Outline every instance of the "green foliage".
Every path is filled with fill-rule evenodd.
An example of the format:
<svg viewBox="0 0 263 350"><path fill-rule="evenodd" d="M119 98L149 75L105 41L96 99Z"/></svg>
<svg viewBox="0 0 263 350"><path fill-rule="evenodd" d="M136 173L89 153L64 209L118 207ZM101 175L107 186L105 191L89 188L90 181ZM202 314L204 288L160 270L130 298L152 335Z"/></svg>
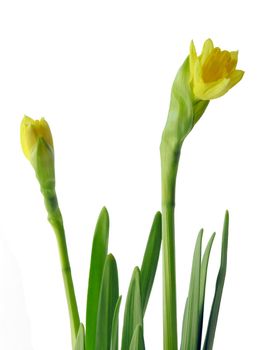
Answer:
<svg viewBox="0 0 263 350"><path fill-rule="evenodd" d="M102 277L104 265L106 259L108 248L109 226L109 217L106 208L103 208L99 216L95 230L93 241L91 257L89 279L87 299L86 320L86 350L95 350L96 334L97 320L99 300L101 284Z"/></svg>
<svg viewBox="0 0 263 350"><path fill-rule="evenodd" d="M138 267L136 267L133 272L129 288L125 306L124 319L123 323L122 340L122 345L120 349L125 350L129 349L133 334L135 330L138 325L143 325L143 314L142 310L141 291L140 271Z"/></svg>
<svg viewBox="0 0 263 350"><path fill-rule="evenodd" d="M119 297L115 306L115 307L112 324L111 341L111 345L110 350L118 350L118 335L119 317L119 311L122 298L120 295Z"/></svg>
<svg viewBox="0 0 263 350"><path fill-rule="evenodd" d="M131 280L126 301L123 326L122 339L122 350L131 349L144 349L143 328L143 317L146 310L153 283L156 272L160 252L162 235L161 220L161 213L157 212L154 218L150 232L144 255L141 270L137 266L134 270Z"/></svg>
<svg viewBox="0 0 263 350"><path fill-rule="evenodd" d="M110 350L111 343L112 327L113 317L116 304L119 296L118 277L117 265L113 255L109 254L106 259L102 278L98 308L97 324L96 333L96 344L95 348L98 350Z"/></svg>
<svg viewBox="0 0 263 350"><path fill-rule="evenodd" d="M215 292L211 310L208 324L206 336L204 344L203 350L211 350L213 347L214 340L217 323L219 311L223 290L226 273L227 263L228 236L229 226L229 215L228 210L225 215L222 240L221 255L221 261L219 270L217 278Z"/></svg>
<svg viewBox="0 0 263 350"><path fill-rule="evenodd" d="M207 272L210 254L215 235L215 233L213 234L207 244L207 245L201 261L201 250L203 231L201 230L197 238L193 259L191 277L188 295L185 306L183 321L181 344L180 350L200 350L201 346L203 326L203 320L205 300L205 295ZM221 263L217 279L215 294L212 306L206 335L203 347L203 350L212 350L215 334L219 310L223 289L226 272L228 233L228 229L229 217L227 212L225 216L222 241L221 259Z"/></svg>
<svg viewBox="0 0 263 350"><path fill-rule="evenodd" d="M86 344L86 350L118 350L118 323L121 298L119 295L117 264L112 254L107 255L109 231L109 219L107 211L103 208L98 219L94 235L92 249L87 302ZM161 213L157 212L153 221L145 251L142 264L142 273L138 267L135 268L132 276L128 293L126 300L124 316L122 342L122 350L130 349L144 349L143 328L143 316L146 310L152 287L158 263L160 252L162 235L161 224Z"/></svg>
<svg viewBox="0 0 263 350"><path fill-rule="evenodd" d="M178 72L172 88L169 112L160 147L161 155L162 190L162 214L157 212L153 221L144 254L141 269L135 267L131 279L125 304L121 343L121 350L145 350L144 334L143 333L144 317L152 289L160 254L161 242L163 246L163 268L164 350L178 350L177 322L174 214L176 179L182 144L186 137L207 108L209 100L199 100L194 97L190 81L189 58L187 58ZM43 137L39 137L35 147L30 156L30 160L35 170L44 198L49 220L56 234L71 325L73 350L118 350L119 340L119 316L121 300L119 293L119 285L117 264L112 254L108 254L109 228L109 217L106 207L101 210L95 229L92 246L87 296L86 317L86 333L83 325L80 321L70 266L62 215L60 211L55 190L55 176L53 143L49 145ZM202 245L203 229L198 234L194 251L189 288L185 306L180 350L200 350L202 345L203 322L207 273L210 254L215 235L212 235L202 257ZM212 350L213 346L226 273L227 262L229 215L226 211L223 231L220 266L217 278L214 296L203 346L203 350ZM36 136L31 126L32 134L24 133L34 139ZM32 122L35 126L38 122Z"/></svg>
<svg viewBox="0 0 263 350"><path fill-rule="evenodd" d="M85 350L85 332L83 324L80 324L80 325L77 336L76 343L74 349L75 350Z"/></svg>
<svg viewBox="0 0 263 350"><path fill-rule="evenodd" d="M207 272L210 254L213 242L215 237L215 233L213 233L208 243L203 256L201 265L200 286L199 310L199 331L198 348L201 348L202 333L203 325L204 305L205 303L205 294L206 284Z"/></svg>
<svg viewBox="0 0 263 350"><path fill-rule="evenodd" d="M200 286L200 282L201 260L201 246L202 242L203 230L201 230L198 236L196 243L193 259L191 276L189 289L187 305L186 326L186 334L185 339L186 343L182 345L184 349L188 349L197 350L198 337L199 331L199 308Z"/></svg>
<svg viewBox="0 0 263 350"><path fill-rule="evenodd" d="M161 245L162 235L162 228L161 213L157 212L154 218L150 233L145 252L141 268L141 290L142 306L143 314L145 313L147 306L152 287L157 267L158 263Z"/></svg>
<svg viewBox="0 0 263 350"><path fill-rule="evenodd" d="M129 349L130 350L145 350L145 346L144 342L143 331L142 325L137 325L137 326L134 332Z"/></svg>

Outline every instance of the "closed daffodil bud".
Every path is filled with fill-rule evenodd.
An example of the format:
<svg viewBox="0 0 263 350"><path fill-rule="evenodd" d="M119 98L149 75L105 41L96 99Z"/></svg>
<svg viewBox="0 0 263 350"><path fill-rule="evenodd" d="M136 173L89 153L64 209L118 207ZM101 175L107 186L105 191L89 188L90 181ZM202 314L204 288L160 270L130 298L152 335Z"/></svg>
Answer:
<svg viewBox="0 0 263 350"><path fill-rule="evenodd" d="M21 143L22 149L27 159L30 160L32 153L37 145L38 139L42 138L53 151L53 141L51 132L48 124L43 117L39 120L34 120L25 115L21 123L20 133Z"/></svg>
<svg viewBox="0 0 263 350"><path fill-rule="evenodd" d="M54 157L54 152L52 135L48 124L43 117L39 120L34 120L26 116L25 116L21 122L20 135L22 149L26 157L31 163L34 168L41 187L42 192L49 191L53 192L55 185Z"/></svg>
<svg viewBox="0 0 263 350"><path fill-rule="evenodd" d="M237 70L236 68L238 60L238 51L226 51L214 46L212 40L208 39L204 43L201 55L197 56L196 50L193 42L191 41L189 58L190 68L190 82L195 98L201 100L209 100L217 98L223 95L241 80L244 74L243 70Z"/></svg>

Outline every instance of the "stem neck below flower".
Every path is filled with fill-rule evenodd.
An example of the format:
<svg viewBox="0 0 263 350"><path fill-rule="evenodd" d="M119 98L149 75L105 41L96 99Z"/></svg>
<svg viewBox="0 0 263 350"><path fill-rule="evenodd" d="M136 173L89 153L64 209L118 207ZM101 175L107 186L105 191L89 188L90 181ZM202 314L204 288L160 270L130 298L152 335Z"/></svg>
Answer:
<svg viewBox="0 0 263 350"><path fill-rule="evenodd" d="M54 187L47 189L41 188L41 191L44 197L45 203L46 208L48 213L48 219L55 233L57 241L60 260L64 284L70 319L72 342L72 347L74 348L80 324L80 320L74 288L71 272L71 270L67 247L66 240L65 232L63 223L63 219L59 207L55 189Z"/></svg>

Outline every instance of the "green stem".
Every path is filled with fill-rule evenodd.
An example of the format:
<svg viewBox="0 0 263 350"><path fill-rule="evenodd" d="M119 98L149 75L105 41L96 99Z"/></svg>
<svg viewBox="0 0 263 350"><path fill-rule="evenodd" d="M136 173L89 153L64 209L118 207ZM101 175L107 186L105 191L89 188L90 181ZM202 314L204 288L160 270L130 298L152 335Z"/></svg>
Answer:
<svg viewBox="0 0 263 350"><path fill-rule="evenodd" d="M177 319L176 285L176 265L175 242L174 219L175 197L175 192L176 178L180 154L180 147L178 147L171 149L170 145L163 140L161 147L162 182L162 224L163 246L163 322L164 350L178 350Z"/></svg>
<svg viewBox="0 0 263 350"><path fill-rule="evenodd" d="M68 253L65 234L62 216L58 204L56 194L54 190L50 191L44 191L42 188L42 192L44 196L45 202L46 207L48 212L48 219L55 232L57 240L58 247L61 266L63 278L66 297L67 301L71 327L72 347L74 348L80 324L80 320L74 288L73 280L72 279L71 270Z"/></svg>
<svg viewBox="0 0 263 350"><path fill-rule="evenodd" d="M77 336L80 324L80 320L78 310L74 287L71 273L71 269L69 261L65 236L66 235L62 234L57 235L57 240L60 258L63 278L68 308L70 319L72 339L72 345L74 346Z"/></svg>

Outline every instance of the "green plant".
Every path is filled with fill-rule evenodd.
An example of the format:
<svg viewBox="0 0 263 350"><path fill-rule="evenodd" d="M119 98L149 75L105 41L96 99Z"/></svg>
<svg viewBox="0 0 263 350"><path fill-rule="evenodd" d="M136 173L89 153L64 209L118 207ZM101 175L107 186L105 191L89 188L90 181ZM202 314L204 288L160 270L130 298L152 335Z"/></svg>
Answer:
<svg viewBox="0 0 263 350"><path fill-rule="evenodd" d="M208 105L210 100L221 96L241 80L244 72L236 69L237 61L237 52L222 51L214 46L209 38L205 43L201 55L197 56L194 44L191 43L190 54L179 70L173 84L169 111L160 146L162 181L162 214L158 211L154 218L141 267L135 267L131 279L125 305L123 327L121 341L121 350L145 350L143 327L143 321L155 276L162 240L163 244L163 320L164 350L178 350L178 340L176 302L176 276L174 215L176 180L181 151L184 140L201 117ZM119 290L117 264L113 255L108 253L109 227L109 216L105 207L101 210L95 230L92 247L87 298L86 319L85 327L80 321L71 272L62 215L58 203L55 186L54 151L52 135L47 122L43 119L36 121L24 116L21 126L21 141L23 152L34 168L44 199L49 221L54 230L58 246L71 326L72 348L76 350L119 350L118 319L121 301ZM207 271L210 253L215 234L212 235L202 255L202 244L203 230L198 235L194 252L188 296L186 300L182 327L181 350L199 350L202 346L203 320ZM229 215L226 211L223 230L221 262L208 324L202 350L212 350L219 310L226 272L227 257Z"/></svg>
<svg viewBox="0 0 263 350"><path fill-rule="evenodd" d="M214 48L213 42L209 39L205 41L201 55L197 56L193 42L191 43L189 55L179 70L172 86L170 106L167 121L162 136L160 149L161 157L162 183L162 205L163 265L164 276L163 281L164 299L163 318L164 350L178 350L177 318L176 311L176 276L174 219L175 194L177 173L181 151L184 140L204 113L211 99L220 97L241 80L244 72L236 69L238 57L237 52L222 51L218 48ZM212 236L201 262L201 254L202 230L198 236L193 261L188 297L186 302L182 333L181 350L196 350L201 348L204 302L207 266L211 247L214 236ZM219 308L226 270L228 233L228 214L226 212L223 236L221 265L218 277L213 305L210 315L209 323L203 349L207 350L212 349Z"/></svg>
<svg viewBox="0 0 263 350"><path fill-rule="evenodd" d="M55 187L54 148L52 135L48 123L43 119L35 121L28 117L24 117L21 126L21 142L24 153L32 165L40 185L48 215L48 219L55 233L57 241L65 290L68 306L71 328L72 348L76 350L117 350L119 341L118 332L118 321L121 298L119 294L117 264L113 255L108 253L109 227L109 216L106 208L102 209L97 221L92 246L86 309L86 328L80 321L74 287L72 278L62 214L59 208ZM161 213L157 211L152 224L141 267L135 267L131 280L125 307L121 349L142 349L143 340L143 320L152 288L158 262L161 244Z"/></svg>

